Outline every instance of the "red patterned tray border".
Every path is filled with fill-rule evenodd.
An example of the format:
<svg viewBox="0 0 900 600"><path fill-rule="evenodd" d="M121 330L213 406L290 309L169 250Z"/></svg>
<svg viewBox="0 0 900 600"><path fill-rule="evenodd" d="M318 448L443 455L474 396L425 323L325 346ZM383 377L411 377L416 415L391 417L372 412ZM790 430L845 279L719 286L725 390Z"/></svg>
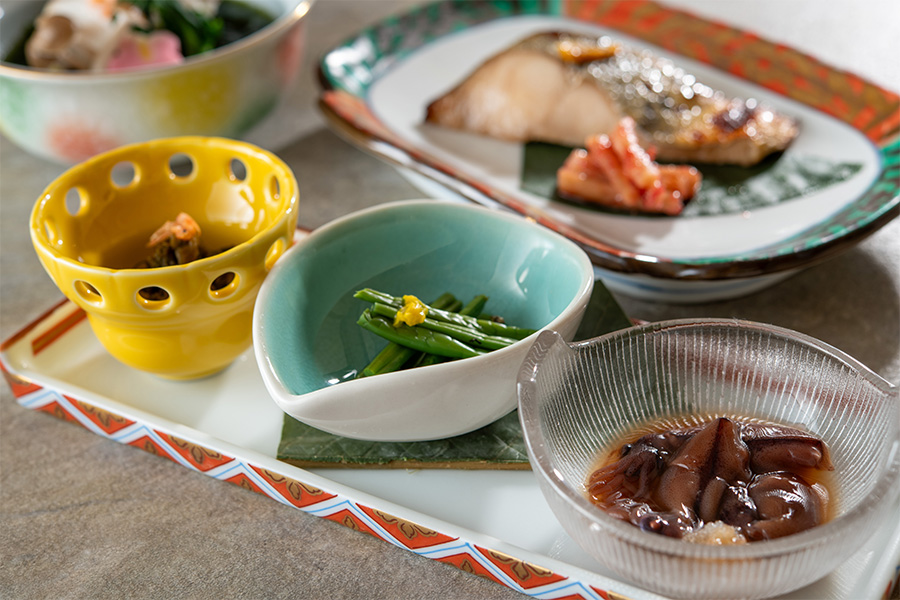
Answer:
<svg viewBox="0 0 900 600"><path fill-rule="evenodd" d="M172 461L189 469L263 495L309 514L332 521L433 560L453 566L527 595L548 600L628 600L625 596L460 537L443 533L293 477L278 470L229 454L210 444L199 444L183 438L164 428L126 417L95 405L73 394L38 384L15 372L7 362L6 351L23 340L37 327L47 325L46 329L29 342L32 355L37 354L62 338L85 319L85 312L63 300L0 345L0 368L18 403L25 408L46 413L64 421L78 425L102 437L137 448ZM887 584L881 597L887 600L900 583L900 565L892 578ZM285 471L299 470L285 463Z"/></svg>
<svg viewBox="0 0 900 600"><path fill-rule="evenodd" d="M5 356L0 356L0 368L19 404L25 408L46 413L64 421L78 425L100 436L168 459L189 469L263 495L309 514L321 517L411 551L421 556L454 566L464 571L526 594L550 600L626 600L625 596L587 583L465 539L437 531L294 478L283 473L229 454L211 445L202 445L185 439L166 429L123 416L99 407L75 395L40 385L15 372L8 364ZM64 336L84 319L84 311L63 301L4 342L0 347L4 352L46 320L51 326L31 341L31 352L37 354Z"/></svg>
<svg viewBox="0 0 900 600"><path fill-rule="evenodd" d="M15 372L7 362L6 351L23 340L37 327L47 325L46 329L28 343L34 356L62 338L85 319L85 312L64 299L0 345L0 368L18 403L25 408L46 413L64 421L78 425L100 436L168 459L184 467L260 494L309 514L326 519L410 551L420 556L444 563L527 595L548 600L629 600L626 596L454 535L443 533L293 477L278 470L231 455L209 444L199 444L183 438L164 428L133 419L99 407L73 394L38 384ZM900 584L900 564L886 585L881 596L882 600L888 600ZM285 471L302 471L284 463Z"/></svg>

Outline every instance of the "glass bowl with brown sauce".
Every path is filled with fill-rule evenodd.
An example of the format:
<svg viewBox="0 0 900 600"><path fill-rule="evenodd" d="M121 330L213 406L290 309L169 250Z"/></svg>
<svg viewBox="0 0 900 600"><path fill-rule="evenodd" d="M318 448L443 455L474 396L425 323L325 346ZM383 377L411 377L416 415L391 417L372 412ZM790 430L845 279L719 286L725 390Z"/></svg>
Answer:
<svg viewBox="0 0 900 600"><path fill-rule="evenodd" d="M552 332L541 333L523 364L518 379L519 412L532 466L547 502L567 533L595 560L640 587L674 598L763 598L796 590L821 578L849 559L881 525L895 522L900 464L900 404L897 388L845 353L803 334L768 325L736 320L696 319L647 324L579 343L566 343Z"/></svg>

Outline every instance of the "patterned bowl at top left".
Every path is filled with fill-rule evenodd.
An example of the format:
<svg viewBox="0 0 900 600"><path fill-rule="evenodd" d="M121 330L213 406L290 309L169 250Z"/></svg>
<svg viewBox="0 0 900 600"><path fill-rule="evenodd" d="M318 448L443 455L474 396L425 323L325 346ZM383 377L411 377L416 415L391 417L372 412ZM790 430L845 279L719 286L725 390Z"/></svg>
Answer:
<svg viewBox="0 0 900 600"><path fill-rule="evenodd" d="M242 0L275 19L257 32L213 50L190 56L179 64L115 71L62 71L21 66L5 60L39 13L43 2L11 2L0 8L0 131L11 141L32 154L69 166L115 147L160 138L195 135L248 139L292 91L304 57L306 16L314 0Z"/></svg>

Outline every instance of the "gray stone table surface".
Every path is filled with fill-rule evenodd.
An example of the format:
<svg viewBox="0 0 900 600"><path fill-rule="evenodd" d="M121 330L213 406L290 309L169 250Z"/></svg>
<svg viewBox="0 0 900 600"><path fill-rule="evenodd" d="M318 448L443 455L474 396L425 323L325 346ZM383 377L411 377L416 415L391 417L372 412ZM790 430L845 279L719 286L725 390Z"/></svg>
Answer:
<svg viewBox="0 0 900 600"><path fill-rule="evenodd" d="M223 484L146 453L102 439L85 430L19 407L5 384L0 395L0 598L345 598L494 599L522 597L517 592L397 548L324 519L316 518L235 486ZM819 338L853 355L895 385L900 379L900 350L898 344L900 281L900 223L896 220L845 253L810 268L773 287L744 298L698 305L664 305L618 297L630 316L648 320L702 316L737 317L785 326ZM319 0L309 15L308 52L297 89L267 133L270 144L297 173L301 195L300 225L313 228L360 208L391 200L423 197L389 166L342 141L325 126L315 107L314 64L323 52L364 27L417 2L386 0ZM802 49L838 67L853 71L897 92L900 87L900 20L896 0L790 0L742 1L680 0L677 4ZM0 338L6 339L62 298L39 265L27 234L28 213L39 193L64 168L27 155L2 138L0 152Z"/></svg>

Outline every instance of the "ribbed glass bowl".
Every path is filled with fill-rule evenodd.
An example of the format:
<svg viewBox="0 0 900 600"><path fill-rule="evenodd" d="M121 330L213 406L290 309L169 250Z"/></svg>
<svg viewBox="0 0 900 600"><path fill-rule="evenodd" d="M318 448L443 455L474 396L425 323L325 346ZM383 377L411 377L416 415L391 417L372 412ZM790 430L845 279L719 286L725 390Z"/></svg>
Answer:
<svg viewBox="0 0 900 600"><path fill-rule="evenodd" d="M732 320L679 320L641 326L571 345L551 331L541 333L531 348L518 377L519 412L532 466L548 504L569 535L589 554L631 582L656 593L685 598L760 598L786 593L818 580L850 557L879 526L896 525L894 506L900 468L900 401L896 388L844 353L810 337L768 325ZM829 447L834 465L832 496L834 519L807 531L777 539L734 546L716 546L693 544L645 531L606 514L588 500L585 483L599 456L635 427L664 418L686 415L754 417L804 429L822 438Z"/></svg>

